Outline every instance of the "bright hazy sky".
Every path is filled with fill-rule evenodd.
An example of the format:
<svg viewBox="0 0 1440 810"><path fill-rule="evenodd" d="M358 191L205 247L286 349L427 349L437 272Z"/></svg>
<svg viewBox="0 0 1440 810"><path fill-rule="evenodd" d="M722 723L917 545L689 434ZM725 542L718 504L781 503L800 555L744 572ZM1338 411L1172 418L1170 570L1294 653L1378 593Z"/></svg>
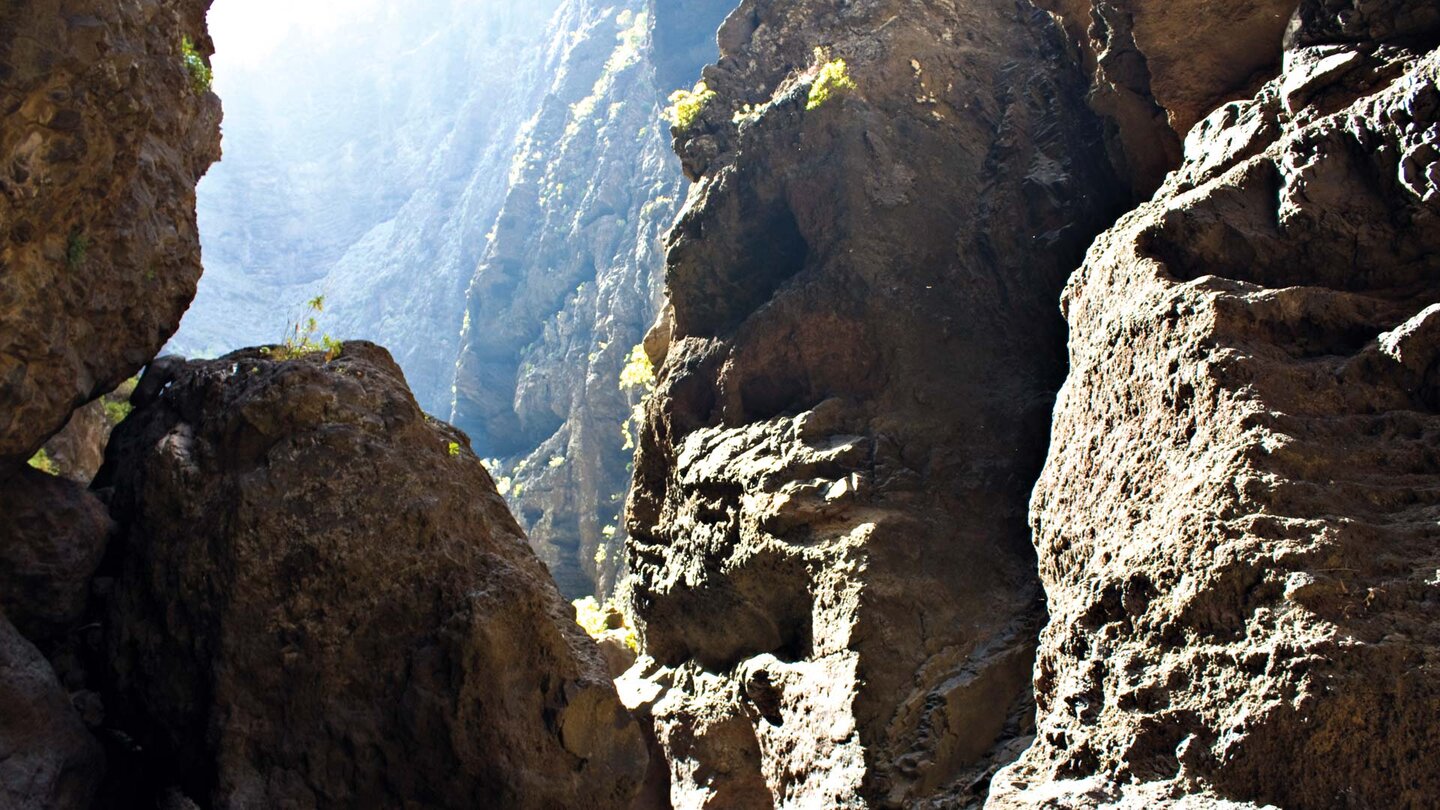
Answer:
<svg viewBox="0 0 1440 810"><path fill-rule="evenodd" d="M382 0L216 0L208 15L210 32L216 44L217 79L223 79L225 66L250 67L264 60L291 31L297 29L312 35L322 35L340 23L372 14Z"/></svg>

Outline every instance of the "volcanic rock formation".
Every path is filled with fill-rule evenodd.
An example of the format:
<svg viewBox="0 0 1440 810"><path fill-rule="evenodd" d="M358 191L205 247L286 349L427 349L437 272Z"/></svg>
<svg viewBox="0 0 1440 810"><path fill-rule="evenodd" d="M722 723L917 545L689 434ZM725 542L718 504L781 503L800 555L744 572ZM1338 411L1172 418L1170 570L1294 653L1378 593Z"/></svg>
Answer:
<svg viewBox="0 0 1440 810"><path fill-rule="evenodd" d="M670 769L672 802L684 807L956 806L983 796L991 772L1023 748L1033 709L1029 701L1033 643L1044 614L1025 517L1030 487L1043 459L1049 412L1063 373L1063 327L1054 303L1067 276L1124 191L1108 170L1099 123L1084 103L1084 78L1066 56L1062 31L1044 12L1007 2L779 2L748 0L721 27L719 63L704 70L696 118L675 128L677 152L699 185L669 237L666 280L671 310L646 345L660 371L642 435L627 515L634 604L647 656L622 685L631 702L649 714Z"/></svg>
<svg viewBox="0 0 1440 810"><path fill-rule="evenodd" d="M387 352L368 343L347 343L336 359L321 353L281 360L274 352L250 350L207 362L160 365L139 386L135 413L115 433L97 484L113 488L112 509L121 527L106 614L109 702L115 723L138 742L165 779L211 807L626 807L644 772L646 755L639 728L620 705L601 658L530 548L463 434L422 414Z"/></svg>
<svg viewBox="0 0 1440 810"><path fill-rule="evenodd" d="M1283 72L1249 100L1222 105L1188 134L1184 162L1156 194L1097 241L1063 296L1071 331L1071 374L1057 406L1050 456L1034 498L1032 518L1051 615L1035 670L1040 736L1021 761L998 777L990 807L1153 806L1200 796L1294 808L1427 806L1440 794L1440 590L1440 191L1440 11L1432 2L1307 2L1290 25Z"/></svg>

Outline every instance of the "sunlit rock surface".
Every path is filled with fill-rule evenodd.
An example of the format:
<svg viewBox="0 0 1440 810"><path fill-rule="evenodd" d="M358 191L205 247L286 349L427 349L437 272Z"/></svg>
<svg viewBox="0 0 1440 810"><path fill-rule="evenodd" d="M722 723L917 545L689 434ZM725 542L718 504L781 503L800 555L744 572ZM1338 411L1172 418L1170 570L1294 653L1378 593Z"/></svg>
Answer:
<svg viewBox="0 0 1440 810"><path fill-rule="evenodd" d="M983 799L991 773L1029 742L1032 646L1044 613L1025 513L1030 489L1042 461L1051 403L1064 371L1064 331L1054 302L1091 238L1109 222L1122 189L1108 170L1099 122L1085 104L1081 69L1067 59L1062 30L1045 13L1006 2L752 2L734 11L720 31L721 59L701 74L712 92L692 124L676 129L676 148L697 185L668 240L666 284L671 313L646 344L661 373L648 407L627 515L634 607L648 657L627 675L624 692L650 720L669 766L671 799L677 807L953 807ZM815 86L830 62L843 59L854 88Z"/></svg>
<svg viewBox="0 0 1440 810"><path fill-rule="evenodd" d="M463 342L455 379L454 424L470 433L478 453L491 459L519 519L565 593L574 596L612 591L620 571L624 533L619 515L630 476L631 441L623 431L640 391L621 391L620 372L659 310L663 254L661 241L687 191L661 119L666 97L675 87L690 84L702 64L715 57L715 30L735 0L691 0L682 4L636 0L618 3L572 0L561 7L546 37L550 44L540 71L550 83L518 146L504 205L469 289Z"/></svg>
<svg viewBox="0 0 1440 810"><path fill-rule="evenodd" d="M1204 806L1199 799L1292 808L1426 806L1440 794L1440 677L1440 415L1440 51L1440 11L1429 2L1306 3L1291 30L1282 73L1250 99L1221 106L1189 132L1183 164L1155 195L1099 239L1065 293L1072 373L1058 401L1049 460L1036 490L1031 516L1051 615L1035 670L1040 736L1021 761L998 776L989 807Z"/></svg>

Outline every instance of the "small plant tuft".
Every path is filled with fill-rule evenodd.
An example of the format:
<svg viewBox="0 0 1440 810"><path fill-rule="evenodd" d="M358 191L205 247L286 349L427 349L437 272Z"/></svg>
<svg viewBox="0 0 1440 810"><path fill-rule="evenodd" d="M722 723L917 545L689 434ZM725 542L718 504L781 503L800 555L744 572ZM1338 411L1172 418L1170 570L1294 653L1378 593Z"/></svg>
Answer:
<svg viewBox="0 0 1440 810"><path fill-rule="evenodd" d="M452 441L448 443L447 452L452 457L458 457L460 454L462 449L460 443Z"/></svg>
<svg viewBox="0 0 1440 810"><path fill-rule="evenodd" d="M61 473L57 463L51 458L46 450L42 448L29 459L29 466L47 474L58 477Z"/></svg>
<svg viewBox="0 0 1440 810"><path fill-rule="evenodd" d="M77 270L83 265L88 254L88 249L90 245L89 238L77 230L71 234L67 241L66 254L66 263L69 270L73 272Z"/></svg>
<svg viewBox="0 0 1440 810"><path fill-rule="evenodd" d="M187 36L182 38L182 61L191 79L192 87L197 94L203 94L212 90L213 76L212 70L195 46L193 41Z"/></svg>
<svg viewBox="0 0 1440 810"><path fill-rule="evenodd" d="M857 85L849 75L846 63L842 58L823 62L810 89L806 107L806 111L815 110L833 98L857 89ZM818 59L824 60L824 52L817 48L816 55Z"/></svg>
<svg viewBox="0 0 1440 810"><path fill-rule="evenodd" d="M319 332L318 316L324 312L325 298L322 294L311 299L306 303L304 313L292 322L282 343L273 349L268 347L261 350L262 354L277 360L284 360L316 353L323 353L326 363L337 358L344 352L342 342Z"/></svg>
<svg viewBox="0 0 1440 810"><path fill-rule="evenodd" d="M708 88L706 82L702 81L695 85L694 89L689 91L681 89L672 93L669 98L670 106L666 108L664 115L675 128L682 133L691 130L705 107L716 97L716 93Z"/></svg>
<svg viewBox="0 0 1440 810"><path fill-rule="evenodd" d="M598 640L608 635L618 635L620 641L633 651L639 653L638 634L627 616L612 602L608 601L602 606L592 595L571 602L576 610L576 621L585 632L593 638Z"/></svg>

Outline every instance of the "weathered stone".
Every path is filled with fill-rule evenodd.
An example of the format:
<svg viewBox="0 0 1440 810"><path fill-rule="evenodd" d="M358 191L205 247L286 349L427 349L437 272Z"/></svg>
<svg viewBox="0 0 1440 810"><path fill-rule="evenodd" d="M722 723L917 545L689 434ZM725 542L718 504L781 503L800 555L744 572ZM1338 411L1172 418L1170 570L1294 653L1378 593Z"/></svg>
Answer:
<svg viewBox="0 0 1440 810"><path fill-rule="evenodd" d="M0 614L0 805L9 810L88 810L103 773L104 760L99 746L83 725L45 658Z"/></svg>
<svg viewBox="0 0 1440 810"><path fill-rule="evenodd" d="M105 506L80 484L21 465L18 470L0 477L0 608L26 636L35 640L60 632L80 617L86 607L91 577L100 563L112 525Z"/></svg>
<svg viewBox="0 0 1440 810"><path fill-rule="evenodd" d="M1097 241L1063 297L1071 329L1071 374L1057 405L1050 456L1034 496L1032 518L1051 615L1036 666L1039 737L1020 762L998 775L989 808L1275 804L1287 808L1426 806L1440 793L1440 576L1440 249L1440 54L1423 41L1302 43L1328 40L1320 11L1340 4L1304 3L1282 74L1247 101L1223 105L1189 133L1185 163L1156 194ZM1433 19L1433 2L1383 3L1389 22Z"/></svg>
<svg viewBox="0 0 1440 810"><path fill-rule="evenodd" d="M1006 2L751 2L734 11L720 31L721 59L702 73L711 92L692 125L671 130L688 173L701 179L668 239L667 291L673 311L645 345L650 358L664 360L648 409L627 516L635 614L648 657L627 677L650 685L633 689L669 761L672 802L683 807L959 806L984 796L989 774L1027 739L1033 640L1044 615L1024 511L1039 466L1053 394L1063 375L1063 328L1053 302L1092 236L1108 223L1121 189L1108 170L1098 122L1084 103L1083 75L1067 60L1062 33L1047 14ZM814 90L827 64L842 58L855 89Z"/></svg>
<svg viewBox="0 0 1440 810"><path fill-rule="evenodd" d="M97 400L74 411L63 429L46 442L44 450L60 475L70 480L88 485L103 462L104 450L112 425L107 417L103 401Z"/></svg>
<svg viewBox="0 0 1440 810"><path fill-rule="evenodd" d="M140 369L174 331L194 292L201 270L194 211L194 185L219 154L219 101L198 85L182 58L182 39L188 38L202 54L211 50L204 21L209 0L153 0L141 3L65 3L58 0L19 0L0 9L0 221L0 463L26 460L67 423L73 409L111 390Z"/></svg>
<svg viewBox="0 0 1440 810"><path fill-rule="evenodd" d="M646 757L640 731L620 704L595 646L579 627L461 433L422 414L388 353L370 344L347 342L336 360L319 353L281 361L254 349L213 361L156 365L163 379L142 381L142 392L156 390L115 433L98 484L114 487L112 508L123 529L117 578L106 613L114 721L151 753L159 784L175 784L210 807L625 807L643 779Z"/></svg>

